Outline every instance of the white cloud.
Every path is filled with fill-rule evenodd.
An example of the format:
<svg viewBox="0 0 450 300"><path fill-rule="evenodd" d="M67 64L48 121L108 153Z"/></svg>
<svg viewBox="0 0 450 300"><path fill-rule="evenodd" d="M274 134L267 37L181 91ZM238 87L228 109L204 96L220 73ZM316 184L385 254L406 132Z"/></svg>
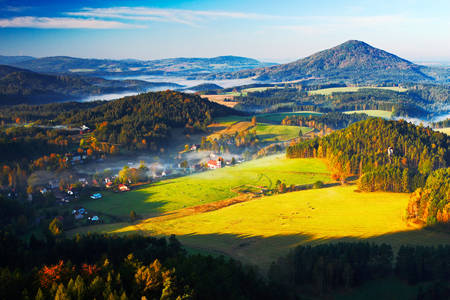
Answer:
<svg viewBox="0 0 450 300"><path fill-rule="evenodd" d="M163 9L143 7L112 7L110 8L83 8L81 11L65 13L68 15L75 16L117 19L144 21L172 22L190 25L196 25L196 24L206 20L217 19L237 19L258 20L280 18L275 16L261 14L237 12L219 11L184 10L180 9Z"/></svg>
<svg viewBox="0 0 450 300"><path fill-rule="evenodd" d="M110 21L94 19L71 18L63 17L44 17L24 16L22 17L17 17L0 19L0 28L36 28L49 29L53 28L64 29L109 29L130 28L143 27L115 21Z"/></svg>

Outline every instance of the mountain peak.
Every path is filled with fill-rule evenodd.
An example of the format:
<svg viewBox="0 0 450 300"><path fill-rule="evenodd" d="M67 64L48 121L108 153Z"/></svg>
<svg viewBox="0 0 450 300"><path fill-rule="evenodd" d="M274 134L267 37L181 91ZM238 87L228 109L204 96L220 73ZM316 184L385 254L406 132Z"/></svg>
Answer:
<svg viewBox="0 0 450 300"><path fill-rule="evenodd" d="M330 49L324 50L290 63L261 69L245 71L239 71L241 75L258 78L259 80L278 81L307 80L307 79L344 82L353 83L367 82L390 81L396 82L400 81L422 81L431 79L420 71L420 67L407 60L358 40L349 40Z"/></svg>

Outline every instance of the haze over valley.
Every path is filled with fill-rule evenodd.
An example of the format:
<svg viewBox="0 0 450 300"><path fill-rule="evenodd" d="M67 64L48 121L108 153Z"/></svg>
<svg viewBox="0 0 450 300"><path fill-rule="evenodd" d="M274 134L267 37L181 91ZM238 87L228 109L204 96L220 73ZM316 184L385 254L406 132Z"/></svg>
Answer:
<svg viewBox="0 0 450 300"><path fill-rule="evenodd" d="M120 1L5 1L0 1L0 233L0 299L360 299L449 300L450 291L450 83L448 22L450 7L445 1L420 2L416 1L317 1L313 2L283 1Z"/></svg>

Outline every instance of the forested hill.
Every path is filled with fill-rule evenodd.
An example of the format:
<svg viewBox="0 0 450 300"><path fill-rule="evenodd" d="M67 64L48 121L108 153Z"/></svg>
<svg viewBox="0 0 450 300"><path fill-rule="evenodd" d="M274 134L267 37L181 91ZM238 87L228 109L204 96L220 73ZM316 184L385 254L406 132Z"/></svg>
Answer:
<svg viewBox="0 0 450 300"><path fill-rule="evenodd" d="M433 79L420 71L422 67L414 64L393 54L387 52L373 47L361 41L351 40L332 48L324 50L302 59L286 64L257 69L240 71L234 73L224 74L221 77L236 78L256 77L258 80L277 81L289 81L303 79L308 79L346 82L351 83L384 82L404 82L433 81Z"/></svg>
<svg viewBox="0 0 450 300"><path fill-rule="evenodd" d="M36 104L73 100L84 96L144 89L156 86L174 86L178 87L180 85L165 83L152 83L136 80L126 80L122 81L108 80L97 78L87 78L79 76L67 75L51 75L36 73L28 70L15 68L15 67L0 65L0 105L27 104Z"/></svg>
<svg viewBox="0 0 450 300"><path fill-rule="evenodd" d="M425 178L420 179L418 175L426 176L436 169L450 166L450 137L442 133L436 132L429 128L425 128L402 121L388 121L377 117L350 125L348 128L334 132L325 137L303 142L287 148L287 157L326 157L332 167L336 177L344 177L354 174L376 174L373 172L386 172L386 177L394 180L381 183L374 180L372 186L366 188L370 190L381 190L404 191L413 190L418 186L423 185ZM390 176L402 176L403 169L407 171L411 178L416 178L403 186ZM390 157L387 151L390 146L394 150ZM388 174L391 170L394 174Z"/></svg>
<svg viewBox="0 0 450 300"><path fill-rule="evenodd" d="M10 123L17 119L23 122L31 122L38 121L44 125L59 125L64 124L72 126L86 125L91 128L98 142L105 142L113 144L119 144L131 149L156 149L169 139L171 128L185 128L187 133L205 129L213 118L233 114L239 114L238 112L230 108L211 102L196 95L170 91L150 92L107 102L73 103L48 104L35 106L31 105L21 105L0 108L0 120Z"/></svg>

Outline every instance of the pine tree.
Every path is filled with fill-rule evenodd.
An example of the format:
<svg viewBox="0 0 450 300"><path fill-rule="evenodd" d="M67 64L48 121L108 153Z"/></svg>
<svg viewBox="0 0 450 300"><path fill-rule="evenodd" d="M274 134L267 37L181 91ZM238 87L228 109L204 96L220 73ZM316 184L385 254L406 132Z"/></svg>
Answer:
<svg viewBox="0 0 450 300"><path fill-rule="evenodd" d="M44 300L45 298L45 297L41 289L42 288L39 288L35 297L35 300Z"/></svg>
<svg viewBox="0 0 450 300"><path fill-rule="evenodd" d="M405 168L402 173L402 191L405 192L410 192L409 183L409 179L408 168Z"/></svg>
<svg viewBox="0 0 450 300"><path fill-rule="evenodd" d="M130 213L130 218L131 222L134 222L136 220L137 216L135 211L133 209Z"/></svg>

